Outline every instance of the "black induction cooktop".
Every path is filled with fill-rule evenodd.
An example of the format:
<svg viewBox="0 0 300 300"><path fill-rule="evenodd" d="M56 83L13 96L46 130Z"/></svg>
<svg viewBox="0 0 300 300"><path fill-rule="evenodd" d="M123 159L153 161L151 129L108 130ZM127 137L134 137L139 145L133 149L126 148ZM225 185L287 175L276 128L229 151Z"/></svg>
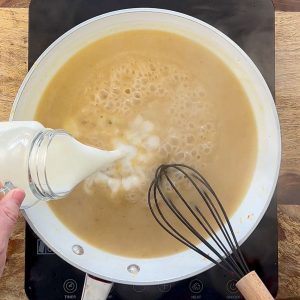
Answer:
<svg viewBox="0 0 300 300"><path fill-rule="evenodd" d="M41 53L58 37L72 27L92 17L114 10L138 7L149 7L169 9L187 14L205 21L223 32L236 42L253 60L266 80L274 97L274 47L274 8L271 0L145 0L32 0L29 9L29 66L31 66ZM25 290L29 300L45 300L80 299L85 274L62 260L51 251L33 232L27 224L26 228L25 275ZM235 281L232 274L225 273L218 266L194 277L175 283L152 286L138 286L115 284L112 289L108 299L115 300L178 300L201 299L242 299L235 286ZM278 284L277 243L277 206L276 200L274 196L264 217L256 229L241 247L247 259L250 269L255 269L273 295L276 295Z"/></svg>

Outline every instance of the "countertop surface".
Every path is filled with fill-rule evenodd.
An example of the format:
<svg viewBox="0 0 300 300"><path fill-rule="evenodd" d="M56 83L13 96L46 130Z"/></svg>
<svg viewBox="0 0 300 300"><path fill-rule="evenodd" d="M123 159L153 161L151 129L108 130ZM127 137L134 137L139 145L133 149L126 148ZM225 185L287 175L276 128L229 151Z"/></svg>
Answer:
<svg viewBox="0 0 300 300"><path fill-rule="evenodd" d="M277 190L278 208L279 288L277 299L300 299L300 0L274 0L276 15L276 104L280 118L282 137L282 162ZM28 10L29 0L0 0L0 121L7 120L16 93L27 71L28 31ZM6 267L3 275L0 279L0 300L17 300L27 299L23 288L24 280L24 218L20 215L17 225L10 240Z"/></svg>

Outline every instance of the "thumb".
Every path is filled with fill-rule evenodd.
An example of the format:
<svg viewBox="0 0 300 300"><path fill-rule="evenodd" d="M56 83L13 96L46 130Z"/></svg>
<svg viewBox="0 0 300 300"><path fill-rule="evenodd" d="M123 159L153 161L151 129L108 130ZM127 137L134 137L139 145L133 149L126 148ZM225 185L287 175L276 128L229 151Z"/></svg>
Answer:
<svg viewBox="0 0 300 300"><path fill-rule="evenodd" d="M26 194L20 189L15 189L11 191L0 200L0 277L2 273L4 268L6 258L6 254L8 242L10 236L17 219L20 206Z"/></svg>
<svg viewBox="0 0 300 300"><path fill-rule="evenodd" d="M10 235L17 220L20 206L25 196L25 192L20 189L15 189L11 191L0 200L0 239L4 239L6 238L8 239Z"/></svg>

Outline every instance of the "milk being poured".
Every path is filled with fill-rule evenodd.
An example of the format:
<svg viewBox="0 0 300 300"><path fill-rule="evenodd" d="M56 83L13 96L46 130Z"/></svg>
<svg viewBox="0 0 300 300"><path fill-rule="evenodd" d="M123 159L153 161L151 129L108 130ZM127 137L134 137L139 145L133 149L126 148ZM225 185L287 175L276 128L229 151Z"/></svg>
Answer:
<svg viewBox="0 0 300 300"><path fill-rule="evenodd" d="M36 138L45 129L40 123L33 121L16 121L12 122L0 122L0 180L3 184L10 181L15 187L23 188L27 194L21 208L27 208L31 206L40 199L34 191L32 186L39 181L45 170L46 176L47 184L55 194L68 193L79 183L90 175L100 170L100 171L112 165L115 161L132 154L135 151L133 147L125 145L120 145L116 150L110 151L105 151L82 144L78 141L66 133L62 133L55 134L44 153L40 153L44 149L37 148L40 152L38 154L45 159L38 162L43 162L44 166L35 166L35 158L31 151ZM30 174L29 169L29 165L34 165L36 171Z"/></svg>

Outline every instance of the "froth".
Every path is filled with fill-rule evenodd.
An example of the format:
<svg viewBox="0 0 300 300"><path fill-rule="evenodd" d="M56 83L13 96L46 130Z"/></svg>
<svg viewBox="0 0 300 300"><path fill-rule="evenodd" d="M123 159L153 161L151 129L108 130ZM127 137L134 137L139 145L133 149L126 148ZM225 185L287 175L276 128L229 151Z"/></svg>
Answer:
<svg viewBox="0 0 300 300"><path fill-rule="evenodd" d="M125 140L127 144L125 145L117 139L114 142L116 148L128 153L124 158L104 171L98 172L85 181L85 191L89 194L93 193L93 185L100 183L104 183L110 188L112 193L115 194L121 190L129 191L135 189L140 189L146 182L147 166L153 159L153 155L160 145L160 140L158 136L154 135L154 126L151 122L144 120L139 114L129 126L127 131L125 131L123 142Z"/></svg>
<svg viewBox="0 0 300 300"><path fill-rule="evenodd" d="M205 90L198 86L194 86L192 91L190 91L191 83L191 76L175 63L165 62L158 58L148 58L136 53L118 55L114 61L106 71L105 66L99 65L98 72L89 79L89 86L86 91L92 98L92 101L95 106L100 106L112 113L118 113L125 114L134 107L147 105L151 102L158 100L163 101L164 97L181 98L196 98L201 98L205 96Z"/></svg>
<svg viewBox="0 0 300 300"><path fill-rule="evenodd" d="M89 85L85 92L90 100L86 107L78 112L76 116L65 124L65 128L71 131L75 136L84 140L88 128L89 134L87 142L100 147L108 147L114 148L122 144L127 144L136 148L136 157L124 161L113 170L107 170L106 176L113 178L108 181L100 176L87 180L85 187L90 193L93 185L106 180L113 194L122 189L126 191L126 200L134 202L146 197L146 192L158 164L172 162L184 163L196 167L201 170L205 169L208 158L215 151L217 136L217 123L215 119L214 104L209 102L201 78L196 78L189 70L175 62L170 61L165 57L150 58L136 53L127 53L117 57L106 66L99 64L97 71L87 78ZM107 142L102 144L102 139ZM180 176L176 180L180 181Z"/></svg>

